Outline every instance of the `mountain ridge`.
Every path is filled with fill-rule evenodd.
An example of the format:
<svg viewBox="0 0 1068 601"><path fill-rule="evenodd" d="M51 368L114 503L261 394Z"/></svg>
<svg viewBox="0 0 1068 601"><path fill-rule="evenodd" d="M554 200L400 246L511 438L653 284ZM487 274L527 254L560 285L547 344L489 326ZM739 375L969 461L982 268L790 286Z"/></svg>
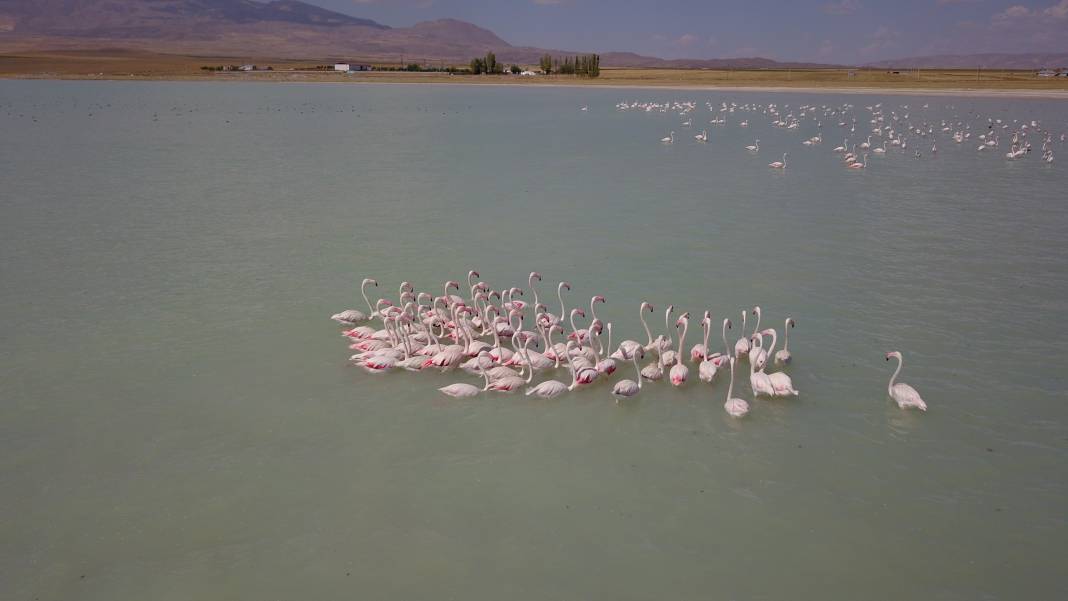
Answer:
<svg viewBox="0 0 1068 601"><path fill-rule="evenodd" d="M485 28L458 19L440 19L397 28L294 0L77 0L0 0L0 51L59 50L122 48L161 53L310 59L315 58L359 58L367 61L421 59L463 62L492 50L500 61L534 64L542 54L573 55L580 52L515 46ZM602 53L602 66L660 68L796 68L830 66L813 63L782 63L761 57L728 59L665 59L628 52Z"/></svg>

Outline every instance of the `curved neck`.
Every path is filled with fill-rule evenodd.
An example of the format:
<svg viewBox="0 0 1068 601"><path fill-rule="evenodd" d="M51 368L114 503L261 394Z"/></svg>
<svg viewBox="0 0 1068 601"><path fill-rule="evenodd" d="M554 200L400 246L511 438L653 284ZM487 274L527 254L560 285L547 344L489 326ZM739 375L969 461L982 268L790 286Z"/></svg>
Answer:
<svg viewBox="0 0 1068 601"><path fill-rule="evenodd" d="M725 320L722 327L722 339L724 344L726 356L731 356L731 350L728 342L726 337L727 321Z"/></svg>
<svg viewBox="0 0 1068 601"><path fill-rule="evenodd" d="M640 320L645 331L646 332L648 341L646 345L647 346L651 345L653 340L648 326L644 317L644 307L640 311Z"/></svg>
<svg viewBox="0 0 1068 601"><path fill-rule="evenodd" d="M528 284L533 294L534 298L534 306L537 307L539 303L539 299L537 291L535 287L534 282L535 279L532 275L528 280Z"/></svg>
<svg viewBox="0 0 1068 601"><path fill-rule="evenodd" d="M636 374L636 382L640 391L642 384L642 378L640 369L637 358L637 348L631 354L631 358Z"/></svg>
<svg viewBox="0 0 1068 601"><path fill-rule="evenodd" d="M562 291L564 287L563 284L558 286L558 297L560 304L560 312L559 316L562 321L564 319L565 311L565 307L564 302L562 298Z"/></svg>
<svg viewBox="0 0 1068 601"><path fill-rule="evenodd" d="M896 379L900 372L902 368L903 360L900 356L897 356L898 361L898 365L888 384L888 393L892 394L892 390Z"/></svg>
<svg viewBox="0 0 1068 601"><path fill-rule="evenodd" d="M729 359L730 367L730 380L727 397L728 401L732 398L734 379L734 359Z"/></svg>
<svg viewBox="0 0 1068 601"><path fill-rule="evenodd" d="M366 287L367 283L366 281L361 284L361 294L366 303L369 308L371 314L373 315L375 311L370 302L366 294Z"/></svg>

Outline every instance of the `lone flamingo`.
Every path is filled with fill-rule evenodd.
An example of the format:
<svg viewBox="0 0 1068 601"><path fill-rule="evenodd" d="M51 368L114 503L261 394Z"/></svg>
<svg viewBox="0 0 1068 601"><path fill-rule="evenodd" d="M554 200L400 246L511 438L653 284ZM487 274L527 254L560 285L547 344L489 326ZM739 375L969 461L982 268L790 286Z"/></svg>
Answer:
<svg viewBox="0 0 1068 601"><path fill-rule="evenodd" d="M902 368L903 362L902 353L896 351L886 354L886 360L888 361L892 358L898 359L898 366L890 380L888 386L888 391L889 395L898 405L901 409L912 408L916 408L922 411L927 411L927 406L917 391L909 385L904 383L899 383L895 384L895 380Z"/></svg>

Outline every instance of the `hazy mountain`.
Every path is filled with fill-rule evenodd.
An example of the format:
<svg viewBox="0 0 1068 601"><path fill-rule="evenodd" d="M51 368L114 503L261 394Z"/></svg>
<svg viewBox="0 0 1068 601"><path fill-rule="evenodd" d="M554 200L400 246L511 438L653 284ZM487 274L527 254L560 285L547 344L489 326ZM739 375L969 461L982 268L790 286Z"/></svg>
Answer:
<svg viewBox="0 0 1068 601"><path fill-rule="evenodd" d="M921 56L875 62L865 66L881 68L932 68L955 69L973 69L979 67L989 69L1031 69L1068 67L1068 53L987 53L985 54Z"/></svg>
<svg viewBox="0 0 1068 601"><path fill-rule="evenodd" d="M268 58L383 60L443 60L461 63L492 50L502 62L534 63L546 52L559 56L576 52L513 46L490 31L467 22L450 19L423 22L407 28L392 28L370 20L353 17L294 0L255 1L251 0L0 0L0 51L130 49L161 53ZM621 66L680 68L766 68L812 66L804 64L786 64L760 58L704 60L689 59L667 60L624 52L604 54L602 66Z"/></svg>

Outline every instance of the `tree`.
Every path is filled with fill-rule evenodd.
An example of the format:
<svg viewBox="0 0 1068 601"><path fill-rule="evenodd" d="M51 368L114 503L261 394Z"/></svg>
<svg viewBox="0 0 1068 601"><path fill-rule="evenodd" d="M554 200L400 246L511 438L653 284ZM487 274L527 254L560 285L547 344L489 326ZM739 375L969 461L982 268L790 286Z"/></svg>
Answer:
<svg viewBox="0 0 1068 601"><path fill-rule="evenodd" d="M539 61L539 65L542 71L547 75L553 73L553 58L548 54L546 54L541 57Z"/></svg>
<svg viewBox="0 0 1068 601"><path fill-rule="evenodd" d="M482 58L473 58L470 63L470 69L472 74L478 75L484 72L485 65Z"/></svg>
<svg viewBox="0 0 1068 601"><path fill-rule="evenodd" d="M495 54L492 52L487 52L484 62L484 68L485 72L492 74L497 72L497 64Z"/></svg>
<svg viewBox="0 0 1068 601"><path fill-rule="evenodd" d="M510 72L513 74L519 74L523 71L522 70L518 65L514 64L513 63L510 67Z"/></svg>

